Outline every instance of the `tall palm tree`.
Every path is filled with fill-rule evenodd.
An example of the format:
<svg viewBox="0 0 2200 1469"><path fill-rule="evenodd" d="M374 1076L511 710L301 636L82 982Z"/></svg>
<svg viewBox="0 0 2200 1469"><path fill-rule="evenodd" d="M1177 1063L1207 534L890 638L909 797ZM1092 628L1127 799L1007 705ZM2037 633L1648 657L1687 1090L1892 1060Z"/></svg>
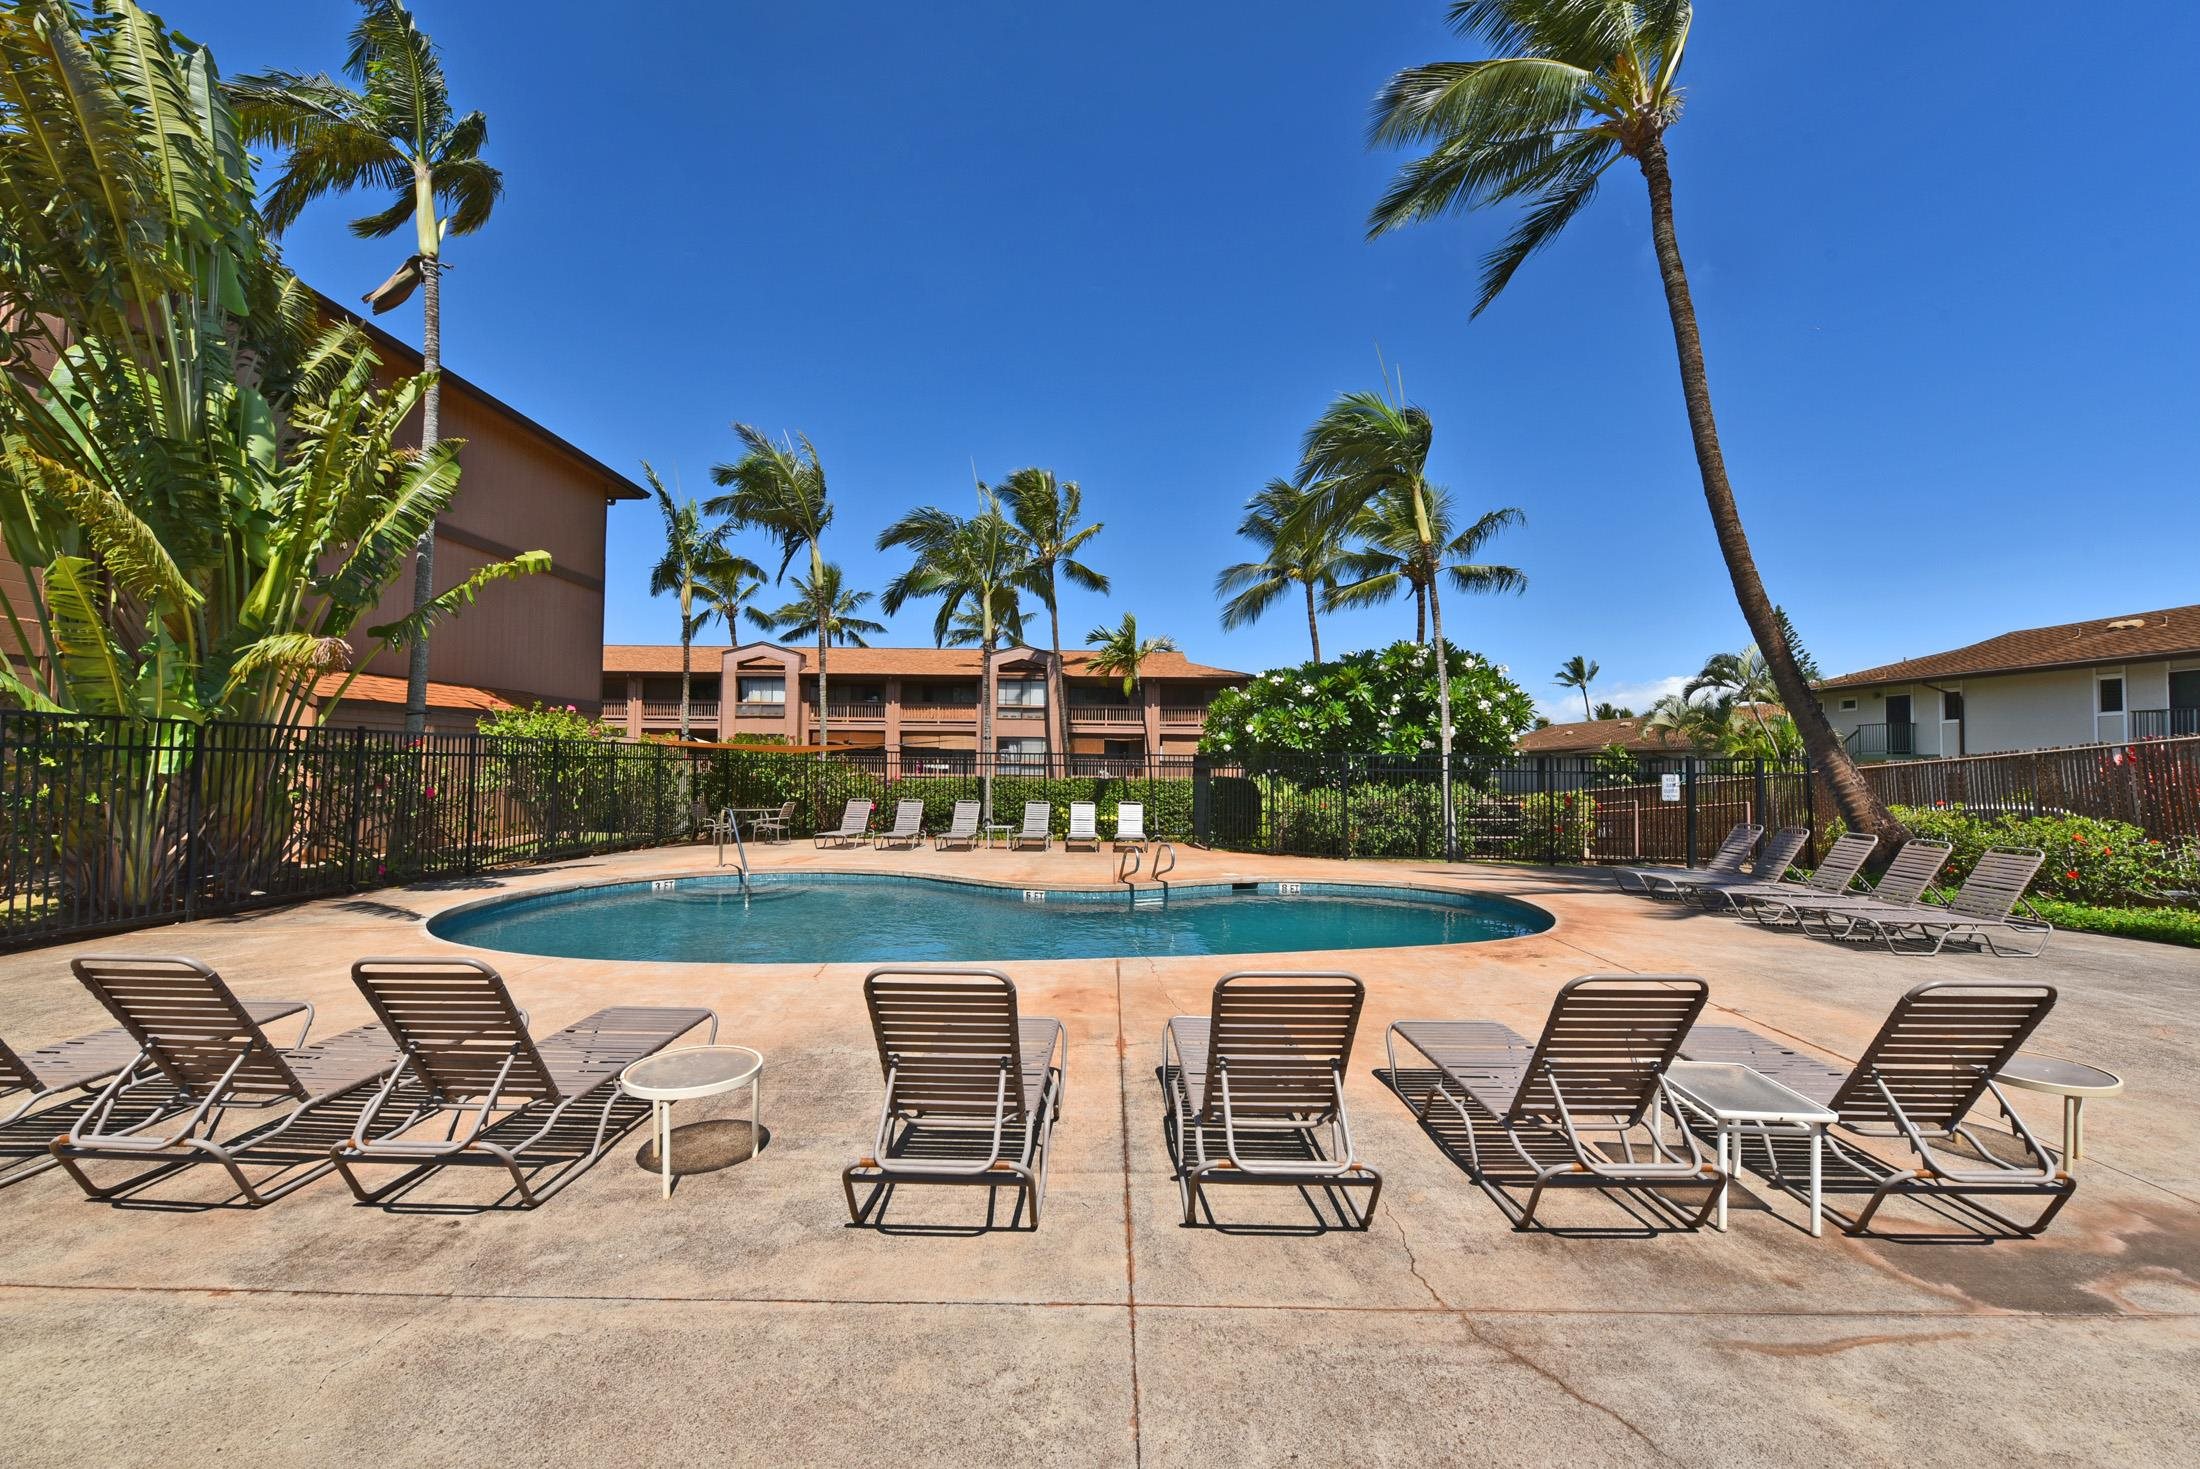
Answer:
<svg viewBox="0 0 2200 1469"><path fill-rule="evenodd" d="M1126 612L1116 627L1098 626L1087 633L1086 643L1095 650L1090 659L1091 669L1104 675L1120 675L1125 696L1133 694L1139 685L1142 668L1147 659L1158 653L1177 650L1176 642L1168 635L1158 635L1150 639L1140 639L1135 613Z"/></svg>
<svg viewBox="0 0 2200 1469"><path fill-rule="evenodd" d="M350 221L354 235L383 238L413 223L417 250L390 280L366 298L379 313L402 302L417 282L423 297L422 360L426 385L421 424L422 451L432 451L440 440L440 255L445 237L469 234L483 227L502 191L502 174L479 156L487 140L487 121L479 110L454 117L437 50L400 0L360 0L362 11L343 67L356 89L327 76L271 71L237 78L225 85L246 143L279 147L285 154L283 166L260 202L268 228L278 235L321 195L363 188L395 191L383 210ZM424 635L413 642L409 654L405 729L416 734L425 727L429 642ZM413 602L416 613L435 598L433 523L416 543Z"/></svg>
<svg viewBox="0 0 2200 1469"><path fill-rule="evenodd" d="M1028 584L1028 543L1005 512L997 494L980 482L978 513L967 518L932 506L910 511L881 532L876 543L878 550L907 549L913 557L911 566L888 583L879 604L890 615L914 598L939 598L940 604L934 627L936 641L944 647L959 630L966 636L974 622L981 655L981 689L978 715L982 816L990 820L995 741L996 675L992 656L1004 629L1021 636L1023 622L1018 590Z"/></svg>
<svg viewBox="0 0 2200 1469"><path fill-rule="evenodd" d="M1326 596L1335 591L1344 548L1340 529L1306 512L1315 489L1305 483L1276 477L1248 502L1237 532L1262 550L1261 559L1227 565L1215 578L1215 595L1224 600L1220 623L1226 631L1249 626L1274 607L1294 583L1304 592L1312 661L1322 661L1317 612L1317 591Z"/></svg>
<svg viewBox="0 0 2200 1469"><path fill-rule="evenodd" d="M1410 589L1416 607L1415 642L1426 642L1431 584L1445 576L1460 593L1525 592L1528 579L1517 568L1472 560L1499 531L1525 523L1524 514L1514 507L1487 512L1464 531L1452 533L1452 494L1439 488L1431 493L1424 509L1431 538L1425 545L1420 538L1420 522L1411 499L1392 490L1381 493L1350 521L1349 533L1360 538L1360 545L1342 558L1339 567L1341 584L1327 599L1331 608L1387 603L1403 589Z"/></svg>
<svg viewBox="0 0 2200 1469"><path fill-rule="evenodd" d="M1306 510L1311 520L1350 526L1370 506L1384 506L1383 520L1408 520L1420 565L1433 567L1438 560L1441 490L1427 479L1426 470L1433 437L1433 422L1424 409L1368 391L1343 395L1307 431L1302 454L1301 479L1319 483L1322 492ZM1424 587L1436 657L1439 712L1439 780L1446 861L1458 853L1456 815L1452 795L1452 734L1449 650L1443 631L1439 577L1429 576ZM1502 576L1485 589L1495 590L1515 584ZM1491 523L1483 538L1501 527ZM1519 515L1514 512L1492 512L1492 516Z"/></svg>
<svg viewBox="0 0 2200 1469"><path fill-rule="evenodd" d="M884 625L859 615L872 599L871 592L845 589L841 569L836 563L825 562L814 579L798 572L794 578L794 599L775 609L743 608L743 615L758 629L790 639L815 638L821 649L830 644L868 648L867 637L886 632ZM821 679L821 738L822 742L823 683Z"/></svg>
<svg viewBox="0 0 2200 1469"><path fill-rule="evenodd" d="M683 742L690 737L691 649L698 622L695 609L699 581L711 564L729 555L724 543L727 527L707 525L694 498L676 502L646 459L641 466L663 520L665 551L650 571L649 590L652 596L674 593L678 597L681 653L681 684L678 729Z"/></svg>
<svg viewBox="0 0 2200 1469"><path fill-rule="evenodd" d="M1052 661L1049 668L1048 717L1051 744L1060 745L1067 738L1066 687L1062 666L1058 585L1063 579L1087 591L1104 594L1109 590L1108 578L1077 559L1078 554L1104 529L1102 522L1080 527L1081 489L1076 481L1060 482L1050 469L1024 468L1011 473L1000 487L1000 500L1024 541L1025 570L1021 582L1048 611Z"/></svg>
<svg viewBox="0 0 2200 1469"><path fill-rule="evenodd" d="M727 550L720 550L698 566L694 584L695 609L691 636L700 637L715 619L727 630L730 639L738 641L741 611L762 587L764 572L755 562Z"/></svg>
<svg viewBox="0 0 2200 1469"><path fill-rule="evenodd" d="M775 442L752 425L736 423L733 428L746 449L740 459L712 467L712 480L729 491L704 502L707 514L728 516L734 525L762 530L779 543L783 558L776 579L783 582L796 554L807 551L810 573L795 584L811 600L808 616L785 622L766 620L762 625L816 638L818 662L819 758L825 760L829 737L828 649L841 581L838 569L823 561L820 539L834 517L825 474L815 448L803 435Z"/></svg>
<svg viewBox="0 0 2200 1469"><path fill-rule="evenodd" d="M1795 719L1811 761L1824 774L1849 829L1900 838L1908 835L1863 777L1827 720L1779 627L1740 519L1714 418L1701 335L1677 238L1666 134L1682 113L1679 75L1693 21L1690 0L1458 0L1449 11L1455 30L1481 40L1495 55L1488 60L1434 63L1398 73L1379 96L1371 141L1430 150L1405 165L1370 215L1370 236L1451 213L1489 206L1524 205L1526 214L1484 262L1475 315L1490 306L1528 257L1554 240L1592 199L1605 172L1622 157L1633 159L1646 184L1654 245L1671 320L1683 393L1707 506L1741 611L1768 664L1781 701Z"/></svg>
<svg viewBox="0 0 2200 1469"><path fill-rule="evenodd" d="M1557 686L1574 688L1580 692L1584 701L1585 719L1592 720L1596 717L1591 705L1589 693L1591 684L1600 672L1600 664L1581 655L1573 655L1562 665L1552 679Z"/></svg>

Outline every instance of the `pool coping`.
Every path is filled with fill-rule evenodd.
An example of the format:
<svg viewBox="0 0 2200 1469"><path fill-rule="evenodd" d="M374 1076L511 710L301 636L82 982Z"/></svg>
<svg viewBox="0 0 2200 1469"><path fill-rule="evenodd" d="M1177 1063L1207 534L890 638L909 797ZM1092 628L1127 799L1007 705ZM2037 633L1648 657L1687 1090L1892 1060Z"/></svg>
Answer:
<svg viewBox="0 0 2200 1469"><path fill-rule="evenodd" d="M1479 950L1495 945L1549 938L1561 928L1561 915L1529 899L1472 888L1445 888L1403 883L1372 883L1323 879L1223 878L1183 884L1185 895L1223 896L1244 886L1274 890L1287 885L1301 888L1301 894L1267 893L1271 896L1324 895L1318 890L1337 889L1387 896L1424 895L1437 899L1479 898L1529 909L1547 919L1546 926L1530 932L1457 943L1318 950L1285 950L1278 953L1408 953L1432 950ZM417 920L424 939L468 952L547 958L565 957L465 943L434 932L433 925L449 918L494 906L599 889L634 888L657 882L718 877L737 878L737 873L721 868L708 871L581 881L486 895L446 907ZM750 873L752 880L772 883L820 877L916 882L981 889L1010 894L1037 892L1089 895L1094 898L1119 896L1122 884L1067 884L1042 888L978 877L841 868L795 868ZM783 960L754 961L650 959L606 962L763 967L788 962ZM1135 957L1155 962L1195 956L1103 956L1099 959L1001 961L1023 963L1094 962ZM858 965L871 961L817 961Z"/></svg>

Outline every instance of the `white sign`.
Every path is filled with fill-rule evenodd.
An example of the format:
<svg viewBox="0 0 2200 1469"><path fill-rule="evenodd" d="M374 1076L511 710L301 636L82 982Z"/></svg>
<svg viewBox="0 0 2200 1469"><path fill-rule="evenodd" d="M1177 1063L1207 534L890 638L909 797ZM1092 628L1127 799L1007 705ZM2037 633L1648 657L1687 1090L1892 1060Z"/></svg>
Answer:
<svg viewBox="0 0 2200 1469"><path fill-rule="evenodd" d="M1678 773L1665 773L1660 776L1661 800L1667 802L1679 802L1682 798L1682 776Z"/></svg>

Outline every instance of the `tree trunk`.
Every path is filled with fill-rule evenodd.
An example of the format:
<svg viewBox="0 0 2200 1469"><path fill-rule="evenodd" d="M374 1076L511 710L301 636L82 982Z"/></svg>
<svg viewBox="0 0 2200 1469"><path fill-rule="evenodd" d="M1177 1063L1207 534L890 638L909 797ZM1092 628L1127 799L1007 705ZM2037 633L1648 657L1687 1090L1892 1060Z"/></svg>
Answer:
<svg viewBox="0 0 2200 1469"><path fill-rule="evenodd" d="M1594 716L1590 701L1588 683L1584 682L1581 686L1581 691L1584 699L1585 721L1593 721Z"/></svg>
<svg viewBox="0 0 2200 1469"><path fill-rule="evenodd" d="M1050 774L1067 775L1068 716L1066 705L1066 674L1063 667L1059 630L1058 599L1058 583L1050 570L1048 604L1051 650L1053 661L1050 669L1048 721ZM1060 763L1058 770L1054 767L1058 756Z"/></svg>
<svg viewBox="0 0 2200 1469"><path fill-rule="evenodd" d="M993 747L993 724L996 701L992 655L995 638L990 597L986 597L982 623L980 708L978 712L978 747L981 793L981 823L990 824L993 819L993 781L996 753Z"/></svg>
<svg viewBox="0 0 2200 1469"><path fill-rule="evenodd" d="M1895 845L1888 837L1907 840L1908 834L1863 776L1836 735L1795 661L1756 568L1727 473L1711 404L1701 339L1674 226L1670 172L1662 137L1653 136L1637 156L1650 196L1654 243L1669 307L1685 401L1706 501L1740 609L1766 661L1777 690L1801 736L1810 763L1825 780L1848 828L1881 836L1883 848Z"/></svg>
<svg viewBox="0 0 2200 1469"><path fill-rule="evenodd" d="M829 625L832 609L824 604L825 588L822 573L822 560L817 543L813 539L810 545L813 597L818 604L815 610L817 628L819 721L818 726L819 761L828 759L829 735L828 659Z"/></svg>
<svg viewBox="0 0 2200 1469"><path fill-rule="evenodd" d="M679 737L683 743L690 738L691 656L692 628L689 609L692 603L692 582L683 576L681 595L681 647L682 659L679 719Z"/></svg>
<svg viewBox="0 0 2200 1469"><path fill-rule="evenodd" d="M1413 589L1416 617L1414 640L1416 644L1425 644L1427 640L1427 622L1428 600L1426 592L1419 584L1414 584Z"/></svg>
<svg viewBox="0 0 2200 1469"><path fill-rule="evenodd" d="M420 261L423 296L423 372L429 377L422 408L421 449L424 455L438 445L440 427L440 260L428 256ZM410 735L422 734L425 728L429 666L428 631L422 628L409 647L404 731ZM434 549L435 525L432 520L416 545L412 607L416 612L435 597Z"/></svg>
<svg viewBox="0 0 2200 1469"><path fill-rule="evenodd" d="M1440 606L1436 587L1431 583L1426 592L1437 663L1439 714L1440 805L1441 804L1445 862L1457 861L1457 832L1453 800L1451 763L1452 737L1451 701L1447 650L1441 624Z"/></svg>
<svg viewBox="0 0 2200 1469"><path fill-rule="evenodd" d="M1312 661L1319 664L1322 660L1316 609L1314 582L1308 579L1304 584L1312 655Z"/></svg>

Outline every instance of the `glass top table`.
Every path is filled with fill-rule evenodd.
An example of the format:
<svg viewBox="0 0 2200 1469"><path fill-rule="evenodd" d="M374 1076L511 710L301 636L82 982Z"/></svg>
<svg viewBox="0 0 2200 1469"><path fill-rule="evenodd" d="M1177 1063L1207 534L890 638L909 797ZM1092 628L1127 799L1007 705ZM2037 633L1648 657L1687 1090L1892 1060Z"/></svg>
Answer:
<svg viewBox="0 0 2200 1469"><path fill-rule="evenodd" d="M658 1152L663 1198L672 1193L672 1141L671 1110L675 1102L721 1094L747 1086L750 1090L750 1157L754 1157L761 1145L760 1091L764 1057L759 1051L743 1046L711 1044L666 1050L630 1064L620 1073L619 1086L627 1095L652 1103L652 1135Z"/></svg>
<svg viewBox="0 0 2200 1469"><path fill-rule="evenodd" d="M2066 1168L2083 1154L2082 1109L2086 1098L2117 1095L2123 1089L2122 1077L2102 1069L2066 1059L2019 1053L1994 1077L1997 1082L2021 1089L2062 1096L2064 1104L2064 1131L2063 1160Z"/></svg>
<svg viewBox="0 0 2200 1469"><path fill-rule="evenodd" d="M1810 1172L1808 1200L1810 1234L1822 1234L1822 1150L1827 1128L1839 1119L1835 1112L1749 1067L1735 1063L1675 1061L1666 1068L1666 1086L1677 1104L1709 1121L1717 1131L1719 1165L1728 1178L1719 1193L1716 1227L1723 1231L1727 1224L1727 1197L1733 1169L1739 1166L1742 1140L1751 1131L1763 1139L1776 1182L1780 1178L1770 1136L1776 1133L1808 1137Z"/></svg>

